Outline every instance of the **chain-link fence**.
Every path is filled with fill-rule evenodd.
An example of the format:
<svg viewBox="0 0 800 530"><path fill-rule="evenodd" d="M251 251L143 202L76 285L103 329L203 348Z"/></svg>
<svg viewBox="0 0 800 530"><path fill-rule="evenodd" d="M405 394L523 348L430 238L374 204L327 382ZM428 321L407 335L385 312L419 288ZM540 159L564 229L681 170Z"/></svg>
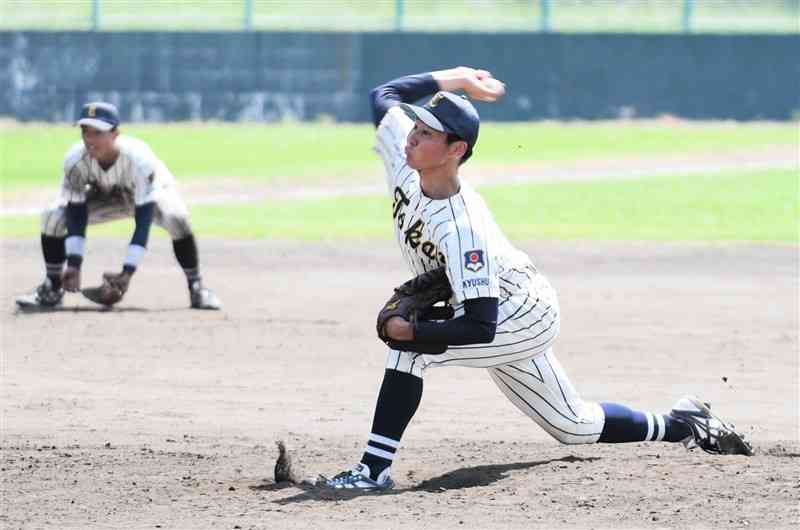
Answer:
<svg viewBox="0 0 800 530"><path fill-rule="evenodd" d="M800 0L418 0L303 0L288 2L263 0L0 0L0 29L118 30L242 30L385 31L594 32L800 33Z"/></svg>

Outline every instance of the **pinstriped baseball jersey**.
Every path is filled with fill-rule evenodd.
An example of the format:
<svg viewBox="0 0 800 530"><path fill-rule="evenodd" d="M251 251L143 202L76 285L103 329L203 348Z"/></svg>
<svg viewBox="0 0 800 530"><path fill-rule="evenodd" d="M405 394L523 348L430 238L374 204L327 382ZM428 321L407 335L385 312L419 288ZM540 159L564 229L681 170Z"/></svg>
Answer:
<svg viewBox="0 0 800 530"><path fill-rule="evenodd" d="M64 175L62 187L62 198L70 202L85 202L88 188L94 187L104 194L118 189L131 196L136 205L141 205L152 201L154 191L160 178L164 178L168 173L165 166L155 155L146 143L135 138L120 135L114 142L120 153L114 164L105 171L96 160L90 156L82 142L77 143L66 153L64 161Z"/></svg>
<svg viewBox="0 0 800 530"><path fill-rule="evenodd" d="M454 293L454 303L459 304L468 299L484 297L509 297L525 290L533 266L527 255L513 247L502 233L484 201L469 184L461 181L458 193L446 199L436 200L425 196L422 191L419 174L406 164L404 148L413 123L400 108L394 107L385 115L377 131L376 150L383 160L386 170L387 183L393 200L393 215L396 238L407 265L415 276L444 264Z"/></svg>
<svg viewBox="0 0 800 530"><path fill-rule="evenodd" d="M573 387L552 351L552 346L560 330L560 312L557 295L547 279L537 271L526 254L514 248L501 232L483 200L470 186L462 181L459 193L445 200L433 200L422 195L419 174L407 166L404 149L413 123L400 108L394 107L387 112L377 130L376 150L384 162L388 188L392 197L396 236L404 258L412 272L417 274L444 264L454 292L453 303L456 317L464 315L464 300L479 297L498 297L498 322L494 339L490 344L452 345L443 354L429 355L407 351L389 350L385 368L422 376L429 367L461 366L488 369L493 380L511 402L553 436L567 443L593 443L600 437L605 416L599 405L583 401Z"/></svg>

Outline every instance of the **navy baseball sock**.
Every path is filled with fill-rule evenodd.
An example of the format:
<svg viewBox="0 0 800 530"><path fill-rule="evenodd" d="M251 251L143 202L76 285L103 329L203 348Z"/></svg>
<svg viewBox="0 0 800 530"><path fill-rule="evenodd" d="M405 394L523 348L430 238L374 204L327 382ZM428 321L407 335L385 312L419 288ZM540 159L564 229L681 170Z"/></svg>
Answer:
<svg viewBox="0 0 800 530"><path fill-rule="evenodd" d="M633 410L623 405L612 403L599 403L605 414L605 423L598 443L623 443L628 442L651 441L679 442L692 434L691 430L687 424L670 416Z"/></svg>
<svg viewBox="0 0 800 530"><path fill-rule="evenodd" d="M375 480L387 468L391 465L403 434L415 413L421 400L423 385L423 380L415 375L386 368L383 382L378 397L371 432L361 462L369 467L371 479Z"/></svg>
<svg viewBox="0 0 800 530"><path fill-rule="evenodd" d="M198 252L196 243L194 237L190 235L178 240L173 240L173 249L177 260L183 269L187 279L189 290L194 282L202 280L199 273L198 256Z"/></svg>
<svg viewBox="0 0 800 530"><path fill-rule="evenodd" d="M65 241L65 237L54 237L41 234L41 243L42 251L46 267L46 274L51 283L53 289L57 290L61 288L63 266L66 259Z"/></svg>

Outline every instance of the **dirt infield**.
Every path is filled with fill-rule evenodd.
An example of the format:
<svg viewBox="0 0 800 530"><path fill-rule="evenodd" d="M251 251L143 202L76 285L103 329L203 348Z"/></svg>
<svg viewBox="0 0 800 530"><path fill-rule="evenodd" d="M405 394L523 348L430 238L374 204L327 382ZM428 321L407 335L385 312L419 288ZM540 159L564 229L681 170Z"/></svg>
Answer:
<svg viewBox="0 0 800 530"><path fill-rule="evenodd" d="M206 279L226 304L223 312L190 311L183 278L166 239L157 238L126 299L116 311L101 311L72 295L63 310L50 313L15 313L12 299L41 280L38 242L2 241L2 398L2 490L0 527L19 528L642 528L789 528L800 522L800 444L798 440L798 270L797 247L530 242L522 246L558 288L564 321L556 352L584 398L615 401L663 412L684 392L698 393L745 432L758 451L755 457L717 457L667 444L560 446L505 399L483 370L449 368L428 373L422 405L403 440L395 470L397 489L386 494L351 497L272 482L276 440L285 439L303 476L335 473L355 463L362 451L383 369L384 349L374 336L374 314L390 288L407 276L392 244L378 245L200 241ZM124 255L125 241L91 239L83 283L94 283L104 268L116 268Z"/></svg>

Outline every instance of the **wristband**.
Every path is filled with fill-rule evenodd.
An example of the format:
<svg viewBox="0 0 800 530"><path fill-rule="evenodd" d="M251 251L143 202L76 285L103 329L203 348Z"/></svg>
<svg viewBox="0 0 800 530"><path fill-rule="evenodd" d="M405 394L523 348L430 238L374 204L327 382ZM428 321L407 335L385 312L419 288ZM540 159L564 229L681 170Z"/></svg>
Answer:
<svg viewBox="0 0 800 530"><path fill-rule="evenodd" d="M74 235L68 236L65 240L65 249L67 256L77 256L82 257L84 253L85 249L85 237Z"/></svg>
<svg viewBox="0 0 800 530"><path fill-rule="evenodd" d="M85 237L74 235L66 237L65 242L65 248L67 259L67 266L73 268L80 269L83 260L83 256L85 249Z"/></svg>
<svg viewBox="0 0 800 530"><path fill-rule="evenodd" d="M123 266L123 270L131 269L131 272L136 269L136 268L144 257L146 250L146 248L140 245L135 244L131 244L128 246L128 250Z"/></svg>

